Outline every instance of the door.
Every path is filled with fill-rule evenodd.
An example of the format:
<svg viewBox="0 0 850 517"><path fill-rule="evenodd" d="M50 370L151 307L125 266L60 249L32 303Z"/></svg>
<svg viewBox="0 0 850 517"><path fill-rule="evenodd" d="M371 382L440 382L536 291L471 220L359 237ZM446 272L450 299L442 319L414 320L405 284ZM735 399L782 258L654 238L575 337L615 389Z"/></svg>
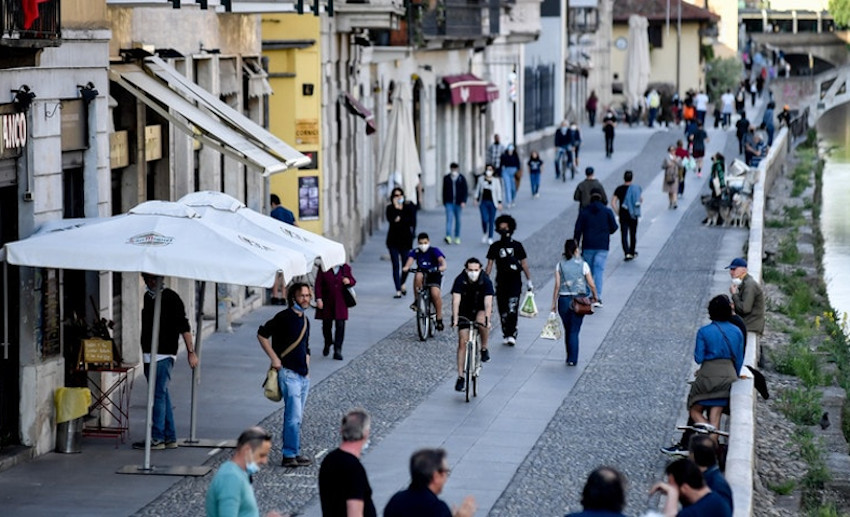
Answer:
<svg viewBox="0 0 850 517"><path fill-rule="evenodd" d="M13 322L19 321L18 303L13 302L18 298L18 282L17 267L7 266L7 277L4 277L0 263L0 449L19 443L19 351L18 328ZM17 210L17 186L0 187L0 246L18 239ZM5 322L2 316L8 307L9 328L5 329ZM9 302L6 308L3 294L7 288ZM4 340L8 329L8 341Z"/></svg>

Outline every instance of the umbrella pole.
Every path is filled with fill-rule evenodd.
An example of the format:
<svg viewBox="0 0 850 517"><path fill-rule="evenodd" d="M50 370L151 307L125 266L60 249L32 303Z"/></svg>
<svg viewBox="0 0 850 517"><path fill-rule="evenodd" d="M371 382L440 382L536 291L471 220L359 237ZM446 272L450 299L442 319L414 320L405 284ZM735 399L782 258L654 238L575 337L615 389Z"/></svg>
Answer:
<svg viewBox="0 0 850 517"><path fill-rule="evenodd" d="M8 359L9 335L9 317L8 294L8 264L4 259L3 264L3 326L4 332L2 345L4 350L2 357L4 359Z"/></svg>
<svg viewBox="0 0 850 517"><path fill-rule="evenodd" d="M157 365L157 351L159 343L160 326L163 276L157 276L155 291L156 295L154 309L151 339L151 348L148 381L148 394L146 420L145 453L144 464L142 470L151 471L150 456L151 450L152 415L156 381Z"/></svg>
<svg viewBox="0 0 850 517"><path fill-rule="evenodd" d="M203 311L206 281L199 282L200 290L198 298L198 307L196 311L196 333L194 347L196 356L198 360L198 364L193 370L192 376L191 399L190 424L190 430L189 439L185 441L191 444L197 443L196 433L197 421L197 404L198 388L200 381L201 355Z"/></svg>

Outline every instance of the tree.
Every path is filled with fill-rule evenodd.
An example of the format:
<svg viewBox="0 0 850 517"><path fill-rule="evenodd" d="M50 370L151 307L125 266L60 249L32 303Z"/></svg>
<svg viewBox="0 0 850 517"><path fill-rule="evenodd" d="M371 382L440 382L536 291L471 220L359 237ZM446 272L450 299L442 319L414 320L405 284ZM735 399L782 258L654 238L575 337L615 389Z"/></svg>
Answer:
<svg viewBox="0 0 850 517"><path fill-rule="evenodd" d="M741 61L735 57L722 59L715 59L709 62L706 66L706 88L709 96L713 99L718 99L728 88L734 92L741 80L742 68Z"/></svg>
<svg viewBox="0 0 850 517"><path fill-rule="evenodd" d="M828 9L836 24L840 28L846 28L850 23L850 0L829 0Z"/></svg>

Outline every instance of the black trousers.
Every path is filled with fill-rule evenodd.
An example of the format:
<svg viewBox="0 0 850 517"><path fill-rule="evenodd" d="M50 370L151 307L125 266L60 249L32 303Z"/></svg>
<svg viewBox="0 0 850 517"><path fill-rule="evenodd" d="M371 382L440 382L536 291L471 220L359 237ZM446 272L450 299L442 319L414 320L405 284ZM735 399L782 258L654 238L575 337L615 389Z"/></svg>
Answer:
<svg viewBox="0 0 850 517"><path fill-rule="evenodd" d="M324 319L322 322L322 329L325 347L329 348L332 344L335 352L341 352L345 333L345 320L340 320ZM334 324L336 332L334 336L333 328Z"/></svg>
<svg viewBox="0 0 850 517"><path fill-rule="evenodd" d="M605 137L605 143L606 157L610 157L613 153L613 147L614 135L612 134L609 136L606 132Z"/></svg>
<svg viewBox="0 0 850 517"><path fill-rule="evenodd" d="M502 329L503 337L517 337L517 331L518 311L521 286L517 289L512 289L498 288L496 294L497 303Z"/></svg>
<svg viewBox="0 0 850 517"><path fill-rule="evenodd" d="M634 255L636 246L636 233L639 219L631 217L628 211L623 208L621 208L619 212L619 219L621 235L621 241L624 254L629 255Z"/></svg>

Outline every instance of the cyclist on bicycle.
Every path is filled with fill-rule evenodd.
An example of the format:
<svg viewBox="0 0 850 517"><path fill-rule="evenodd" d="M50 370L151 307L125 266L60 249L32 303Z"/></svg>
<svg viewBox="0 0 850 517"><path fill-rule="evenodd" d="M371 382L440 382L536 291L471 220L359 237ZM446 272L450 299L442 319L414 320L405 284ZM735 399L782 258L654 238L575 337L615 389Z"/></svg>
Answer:
<svg viewBox="0 0 850 517"><path fill-rule="evenodd" d="M560 168L561 157L566 153L567 160L566 161L567 167L571 167L573 160L573 155L572 151L573 145L573 133L569 127L568 120L563 120L559 129L555 131L554 144L557 151L555 161L556 178L560 178L562 173L566 173L566 171L561 171Z"/></svg>
<svg viewBox="0 0 850 517"><path fill-rule="evenodd" d="M458 377L455 387L456 391L463 391L465 384L465 379L463 375L467 341L469 337L469 331L470 323L465 322L459 323L459 317L464 317L471 321L476 321L481 324L479 335L481 340L481 362L488 362L490 358L488 347L489 324L492 311L492 304L495 291L491 280L483 270L481 262L476 257L471 257L466 261L464 271L454 279L452 290L452 326L458 328L458 336L457 359Z"/></svg>
<svg viewBox="0 0 850 517"><path fill-rule="evenodd" d="M423 285L430 287L431 297L435 307L436 317L436 328L439 332L443 330L441 290L442 273L447 267L445 256L439 248L430 246L430 240L428 234L423 232L417 235L418 247L410 251L406 262L402 270L408 273L415 260L417 269L414 279L414 288L417 297ZM413 311L417 310L416 301L410 306Z"/></svg>

